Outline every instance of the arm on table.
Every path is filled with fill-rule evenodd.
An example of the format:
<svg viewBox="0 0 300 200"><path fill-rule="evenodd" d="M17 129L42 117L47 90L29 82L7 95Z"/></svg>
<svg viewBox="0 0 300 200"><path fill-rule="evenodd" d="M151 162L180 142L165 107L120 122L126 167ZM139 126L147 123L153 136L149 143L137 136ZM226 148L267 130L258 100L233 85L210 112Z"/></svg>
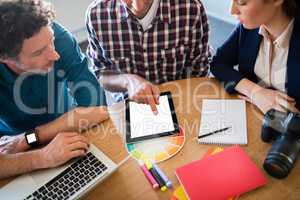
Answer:
<svg viewBox="0 0 300 200"><path fill-rule="evenodd" d="M287 94L277 90L264 88L253 82L247 79L243 79L236 85L235 90L241 94L243 95L239 95L239 97L247 101L256 105L264 114L269 110L273 108L275 109L283 112L290 111L299 113L299 109L298 111L296 107L296 102L293 98L288 96Z"/></svg>
<svg viewBox="0 0 300 200"><path fill-rule="evenodd" d="M243 73L233 68L234 66L239 64L239 46L242 39L241 32L247 31L242 28L242 25L238 25L236 29L222 46L217 50L216 54L213 58L213 62L211 64L211 71L220 81L224 82L226 91L230 93L237 93L241 94L239 97L248 101L252 103L258 107L265 114L269 109L274 108L278 110L284 111L289 110L295 112L298 110L295 107L295 100L284 93L279 91L265 88L262 87L252 81L245 76L246 72L250 76L252 72L248 70ZM243 66L239 66L240 68Z"/></svg>
<svg viewBox="0 0 300 200"><path fill-rule="evenodd" d="M79 132L108 118L108 113L105 107L93 107L89 108L76 108L53 121L36 128L38 133L39 139L42 144L46 144L51 141L48 145L40 149L27 151L29 148L23 135L17 136L7 144L0 145L0 178L4 178L29 172L39 169L46 168L55 167L62 164L75 157L83 156L88 149L89 142L84 136L78 133ZM85 125L81 126L81 120L85 120Z"/></svg>

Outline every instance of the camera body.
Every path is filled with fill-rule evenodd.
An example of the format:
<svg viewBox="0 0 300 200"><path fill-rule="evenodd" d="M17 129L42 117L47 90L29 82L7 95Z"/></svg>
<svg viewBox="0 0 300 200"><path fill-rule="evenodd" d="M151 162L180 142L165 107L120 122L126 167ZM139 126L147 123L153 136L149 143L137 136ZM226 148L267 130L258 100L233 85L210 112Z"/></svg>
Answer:
<svg viewBox="0 0 300 200"><path fill-rule="evenodd" d="M272 176L276 178L284 178L288 175L294 164L300 151L300 117L298 114L290 112L286 113L271 109L265 115L263 121L261 137L264 142L273 142L272 148L267 155L263 165L264 169Z"/></svg>

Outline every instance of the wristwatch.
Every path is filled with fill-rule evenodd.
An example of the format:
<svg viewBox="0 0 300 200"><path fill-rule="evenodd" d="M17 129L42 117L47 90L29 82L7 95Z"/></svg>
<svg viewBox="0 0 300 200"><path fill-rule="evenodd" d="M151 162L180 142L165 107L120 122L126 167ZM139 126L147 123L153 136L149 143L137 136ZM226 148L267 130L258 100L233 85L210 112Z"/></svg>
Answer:
<svg viewBox="0 0 300 200"><path fill-rule="evenodd" d="M31 147L37 147L39 145L39 141L38 136L35 130L33 129L25 132L25 137L27 144Z"/></svg>

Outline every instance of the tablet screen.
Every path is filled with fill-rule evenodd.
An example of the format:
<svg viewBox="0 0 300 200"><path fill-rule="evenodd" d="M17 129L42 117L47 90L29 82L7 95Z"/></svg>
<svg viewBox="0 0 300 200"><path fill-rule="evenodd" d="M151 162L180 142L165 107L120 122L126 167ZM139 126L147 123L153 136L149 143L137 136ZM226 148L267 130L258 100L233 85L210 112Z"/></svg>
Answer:
<svg viewBox="0 0 300 200"><path fill-rule="evenodd" d="M173 104L170 93L165 93L159 97L159 105L157 105L158 114L156 116L152 111L150 106L145 104L139 104L135 102L131 101L128 102L129 106L129 120L127 120L129 126L130 133L129 134L131 140L136 140L139 138L144 139L163 136L164 135L168 135L176 133L177 129L177 120Z"/></svg>

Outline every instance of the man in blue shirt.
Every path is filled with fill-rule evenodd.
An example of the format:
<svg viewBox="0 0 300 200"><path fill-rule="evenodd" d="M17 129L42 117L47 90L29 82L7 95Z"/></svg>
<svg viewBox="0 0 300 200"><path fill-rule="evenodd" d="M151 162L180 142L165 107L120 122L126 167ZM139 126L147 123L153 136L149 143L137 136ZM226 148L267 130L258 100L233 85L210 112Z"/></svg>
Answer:
<svg viewBox="0 0 300 200"><path fill-rule="evenodd" d="M87 58L82 53L73 36L60 25L54 22L54 14L50 4L43 1L29 0L24 1L18 0L1 1L0 6L0 121L0 177L5 177L31 171L36 169L54 167L63 163L72 158L83 155L88 150L88 140L77 132L79 127L78 122L84 118L88 125L97 123L107 118L107 110L100 105L106 105L104 93L93 74L89 71ZM42 144L48 144L39 150L27 151L31 147ZM71 115L74 119L72 124L69 119ZM91 108L76 108L74 107L91 107ZM85 114L87 109L89 109L89 113Z"/></svg>

